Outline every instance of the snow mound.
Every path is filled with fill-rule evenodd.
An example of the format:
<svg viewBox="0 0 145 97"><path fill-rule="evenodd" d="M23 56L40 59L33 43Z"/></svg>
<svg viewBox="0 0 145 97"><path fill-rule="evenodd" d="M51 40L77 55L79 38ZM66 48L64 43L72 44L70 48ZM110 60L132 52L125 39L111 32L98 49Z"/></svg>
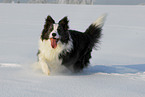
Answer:
<svg viewBox="0 0 145 97"><path fill-rule="evenodd" d="M7 63L0 63L0 67L21 67L21 65L19 64Z"/></svg>

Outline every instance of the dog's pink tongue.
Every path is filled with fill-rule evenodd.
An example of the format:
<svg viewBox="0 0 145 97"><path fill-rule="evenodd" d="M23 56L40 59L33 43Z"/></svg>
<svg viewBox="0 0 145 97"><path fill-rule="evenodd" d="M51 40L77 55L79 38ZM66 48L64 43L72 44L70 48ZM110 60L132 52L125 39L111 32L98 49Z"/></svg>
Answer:
<svg viewBox="0 0 145 97"><path fill-rule="evenodd" d="M57 46L57 39L55 39L51 38L50 41L51 39L51 45L53 49L54 47L54 50Z"/></svg>

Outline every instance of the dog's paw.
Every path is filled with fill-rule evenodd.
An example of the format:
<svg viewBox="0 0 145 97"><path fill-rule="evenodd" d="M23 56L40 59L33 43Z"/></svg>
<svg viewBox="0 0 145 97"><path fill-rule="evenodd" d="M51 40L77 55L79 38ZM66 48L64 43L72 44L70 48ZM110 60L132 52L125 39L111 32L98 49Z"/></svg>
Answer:
<svg viewBox="0 0 145 97"><path fill-rule="evenodd" d="M41 66L43 73L47 75L50 75L50 71L47 64L45 63L47 62L40 61L39 63Z"/></svg>
<svg viewBox="0 0 145 97"><path fill-rule="evenodd" d="M43 71L46 75L50 75L50 71L49 70L47 71Z"/></svg>
<svg viewBox="0 0 145 97"><path fill-rule="evenodd" d="M50 70L48 68L44 68L42 69L44 74L49 75L50 75Z"/></svg>

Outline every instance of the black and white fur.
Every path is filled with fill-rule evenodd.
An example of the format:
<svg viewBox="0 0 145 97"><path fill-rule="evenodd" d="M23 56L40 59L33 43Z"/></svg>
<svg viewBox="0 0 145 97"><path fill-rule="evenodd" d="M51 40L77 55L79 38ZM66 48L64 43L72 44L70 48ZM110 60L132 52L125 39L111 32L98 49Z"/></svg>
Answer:
<svg viewBox="0 0 145 97"><path fill-rule="evenodd" d="M42 70L45 74L49 75L51 70L60 66L61 65L63 65L72 71L77 72L88 66L91 55L92 50L99 41L99 38L100 40L102 33L101 35L102 27L103 27L106 16L107 15L103 15L100 17L93 23L88 27L84 33L77 31L73 30L69 30L68 21L67 17L65 17L58 22L60 23L55 23L51 16L48 16L45 22L44 29L43 29L39 43L38 60L38 61L42 68Z"/></svg>

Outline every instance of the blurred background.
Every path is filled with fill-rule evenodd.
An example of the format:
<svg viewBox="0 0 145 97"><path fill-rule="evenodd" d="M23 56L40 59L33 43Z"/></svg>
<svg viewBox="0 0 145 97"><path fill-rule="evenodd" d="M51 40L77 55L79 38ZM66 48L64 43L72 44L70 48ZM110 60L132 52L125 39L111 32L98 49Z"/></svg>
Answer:
<svg viewBox="0 0 145 97"><path fill-rule="evenodd" d="M57 4L79 4L94 5L145 5L145 0L0 0L0 3L41 3L46 4L44 3Z"/></svg>

